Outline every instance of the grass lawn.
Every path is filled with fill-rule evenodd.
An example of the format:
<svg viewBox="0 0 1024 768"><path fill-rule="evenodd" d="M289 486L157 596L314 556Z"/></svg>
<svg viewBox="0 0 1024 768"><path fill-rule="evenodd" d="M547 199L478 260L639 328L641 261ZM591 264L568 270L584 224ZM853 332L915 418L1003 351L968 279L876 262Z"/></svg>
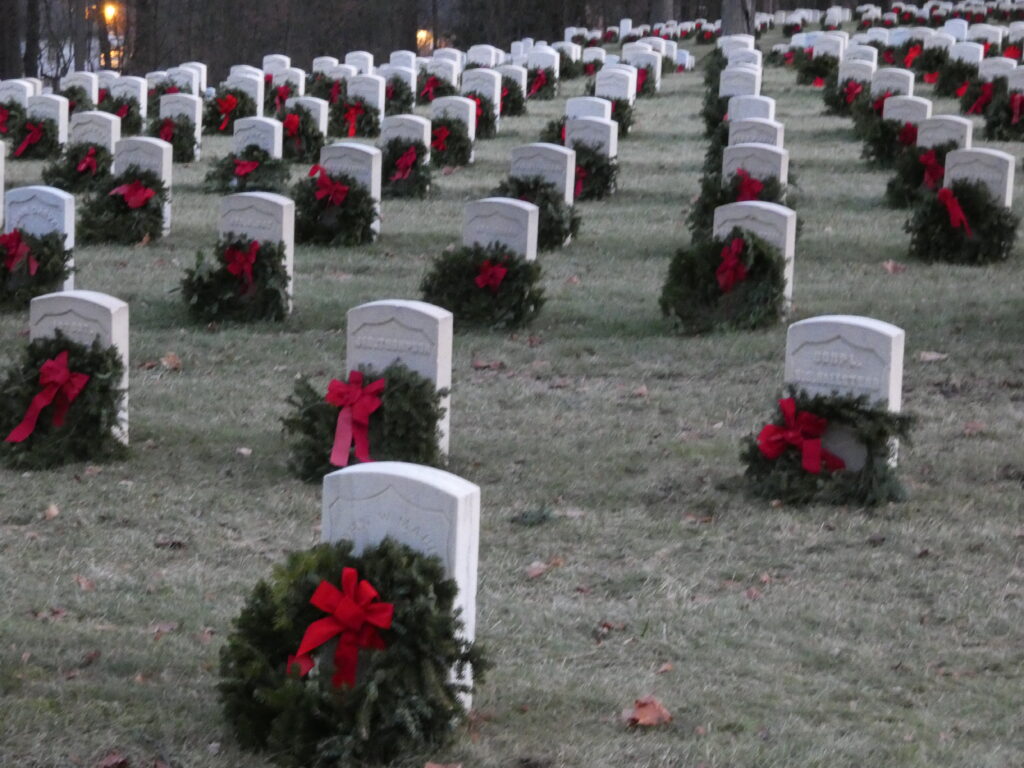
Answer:
<svg viewBox="0 0 1024 768"><path fill-rule="evenodd" d="M1024 763L1024 275L1020 246L1009 263L979 268L909 264L905 272L889 275L882 262L906 260L905 213L882 206L887 173L866 168L848 119L823 116L820 91L795 85L792 70L765 69L762 93L775 98L799 187L794 319L832 313L867 314L907 330L904 409L920 416L913 443L900 452L910 501L878 510L774 507L744 495L738 456L742 439L771 418L782 383L785 329L690 338L675 335L656 303L672 252L689 238L682 221L697 190L703 152L700 72L666 76L661 95L637 104L638 126L620 145L620 192L603 202L583 203L581 235L564 251L541 255L548 303L533 326L518 333L462 332L455 338L450 470L483 488L478 634L497 666L477 693L470 727L451 749L411 760L516 768L607 766L1020 768ZM499 138L478 144L476 165L437 179L428 201L384 201L382 238L372 246L352 249L296 248L295 314L282 324L203 326L190 323L176 287L197 250L215 243L217 199L198 187L211 161L229 151L227 138L206 139L202 164L174 167L174 231L149 246L79 248L77 285L127 300L131 309L131 456L126 462L29 474L0 470L0 765L92 767L114 749L139 766L261 767L272 763L238 750L223 724L215 692L219 649L248 591L285 553L318 541L320 488L291 478L280 423L296 374L311 374L317 388L343 373L346 310L380 298L415 298L429 259L460 238L463 205L488 194L507 173L509 153L564 109L561 99L530 104L530 117L504 120ZM674 715L671 724L642 732L626 729L619 712L643 695L656 695ZM27 339L27 313L0 315L0 365L10 365ZM7 186L39 183L42 163L7 161ZM532 580L527 565L556 558L565 563ZM184 362L179 372L148 364L173 351ZM563 85L563 97L582 94L583 79ZM939 100L933 114L956 113L953 100ZM937 363L918 360L925 350L949 355Z"/></svg>

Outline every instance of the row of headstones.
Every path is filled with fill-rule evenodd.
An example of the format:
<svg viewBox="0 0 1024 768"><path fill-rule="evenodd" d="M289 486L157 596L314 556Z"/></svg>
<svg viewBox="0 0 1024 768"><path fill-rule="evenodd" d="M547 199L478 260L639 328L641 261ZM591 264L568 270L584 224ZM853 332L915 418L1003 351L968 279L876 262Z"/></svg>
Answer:
<svg viewBox="0 0 1024 768"><path fill-rule="evenodd" d="M842 30L803 32L792 35L789 42L777 44L774 48L783 51L797 48L806 49L814 46L822 39L840 39L856 44L881 43L888 46L898 47L910 41L919 41L925 49L936 48L950 48L957 43L972 42L979 44L1000 45L1005 42L1016 42L1024 40L1024 22L1012 22L1007 26L988 24L970 24L962 19L950 19L939 29L921 26L890 29L882 27L874 27L852 35Z"/></svg>

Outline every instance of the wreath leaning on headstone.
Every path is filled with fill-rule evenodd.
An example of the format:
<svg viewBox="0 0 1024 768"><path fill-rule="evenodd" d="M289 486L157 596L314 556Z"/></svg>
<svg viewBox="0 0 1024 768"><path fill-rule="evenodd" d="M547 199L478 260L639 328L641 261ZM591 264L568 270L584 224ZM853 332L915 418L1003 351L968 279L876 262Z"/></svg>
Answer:
<svg viewBox="0 0 1024 768"><path fill-rule="evenodd" d="M576 181L578 193L575 199L580 200L601 199L614 192L617 187L618 164L616 158L610 158L593 145L580 141L574 141L571 148L576 152Z"/></svg>
<svg viewBox="0 0 1024 768"><path fill-rule="evenodd" d="M122 137L133 136L140 134L143 128L140 105L137 99L127 95L117 96L108 95L98 106L99 110L112 114L120 118L121 132Z"/></svg>
<svg viewBox="0 0 1024 768"><path fill-rule="evenodd" d="M190 163L195 161L197 145L195 134L196 127L194 121L183 113L172 117L156 117L151 120L148 131L149 136L158 138L172 145L172 161L178 163Z"/></svg>
<svg viewBox="0 0 1024 768"><path fill-rule="evenodd" d="M492 243L487 246L477 244L456 248L435 258L420 285L423 301L451 310L456 324L511 328L525 325L538 313L544 302L543 290L540 286L541 268L538 261L529 261L511 252L499 243Z"/></svg>
<svg viewBox="0 0 1024 768"><path fill-rule="evenodd" d="M969 82L967 87L962 94L958 93L960 97L960 111L967 116L978 115L987 118L988 112L997 95L1001 97L1007 93L1008 89L1007 79L1003 77L998 77L993 80L986 82L976 79Z"/></svg>
<svg viewBox="0 0 1024 768"><path fill-rule="evenodd" d="M378 216L375 202L367 188L346 174L330 175L322 166L313 165L307 178L293 185L291 196L296 206L295 233L297 242L336 246L340 245L355 246L372 242L375 236L373 225Z"/></svg>
<svg viewBox="0 0 1024 768"><path fill-rule="evenodd" d="M203 123L204 133L213 134L233 135L236 120L256 115L256 105L254 99L246 92L239 88L220 87L215 98L206 101Z"/></svg>
<svg viewBox="0 0 1024 768"><path fill-rule="evenodd" d="M583 66L581 61L571 59L569 55L563 51L559 51L559 75L560 79L565 80L577 79L583 75Z"/></svg>
<svg viewBox="0 0 1024 768"><path fill-rule="evenodd" d="M179 93L191 94L191 86L180 87L168 79L148 89L147 96L147 114L151 116L159 114L160 98L164 95Z"/></svg>
<svg viewBox="0 0 1024 768"><path fill-rule="evenodd" d="M282 194L286 192L290 175L290 166L281 159L271 157L270 153L254 144L250 144L240 153L231 153L213 163L211 169L204 178L204 186L207 191L225 193L264 191Z"/></svg>
<svg viewBox="0 0 1024 768"><path fill-rule="evenodd" d="M517 116L523 116L527 114L527 108L525 95L523 90L518 81L508 76L502 76L502 83L501 106L501 115L510 117Z"/></svg>
<svg viewBox="0 0 1024 768"><path fill-rule="evenodd" d="M428 73L424 70L420 70L417 79L417 101L420 103L431 103L437 98L457 95L458 91L452 83L445 79Z"/></svg>
<svg viewBox="0 0 1024 768"><path fill-rule="evenodd" d="M295 162L316 162L325 141L325 136L319 129L310 111L304 107L297 104L279 114L283 127L283 155L284 159Z"/></svg>
<svg viewBox="0 0 1024 768"><path fill-rule="evenodd" d="M441 167L457 167L467 165L472 157L473 145L469 138L467 126L463 121L448 117L433 118L431 125L431 161L434 166Z"/></svg>
<svg viewBox="0 0 1024 768"><path fill-rule="evenodd" d="M978 68L976 64L957 59L949 59L941 68L935 84L934 93L935 97L955 97L959 98L962 94L957 93L960 89L978 76Z"/></svg>
<svg viewBox="0 0 1024 768"><path fill-rule="evenodd" d="M922 261L977 265L992 263L1008 259L1014 245L1019 219L1012 209L1003 206L1001 201L996 200L983 183L978 181L958 180L949 187L944 187L920 200L903 228L911 235L908 256Z"/></svg>
<svg viewBox="0 0 1024 768"><path fill-rule="evenodd" d="M57 93L68 100L68 115L69 119L74 113L95 110L96 106L86 91L84 87L75 85L61 90Z"/></svg>
<svg viewBox="0 0 1024 768"><path fill-rule="evenodd" d="M1017 91L1010 91L1006 85L1006 79L999 78L1004 87L997 87L993 94L991 102L984 111L985 120L984 135L987 140L1004 141L1019 141L1024 140L1024 93Z"/></svg>
<svg viewBox="0 0 1024 768"><path fill-rule="evenodd" d="M322 99L332 104L347 97L347 80L330 78L324 72L315 72L307 77L306 95Z"/></svg>
<svg viewBox="0 0 1024 768"><path fill-rule="evenodd" d="M123 373L122 359L116 347L103 347L97 339L88 346L69 340L59 329L55 336L36 339L28 344L20 361L9 368L0 385L0 434L5 438L0 444L0 461L9 468L21 470L41 470L74 461L94 461L124 456L125 447L114 434L125 393L120 387Z"/></svg>
<svg viewBox="0 0 1024 768"><path fill-rule="evenodd" d="M88 143L80 143L67 146L61 156L45 167L42 172L42 178L45 184L72 193L79 193L91 190L101 181L110 175L113 159L111 153L100 145Z"/></svg>
<svg viewBox="0 0 1024 768"><path fill-rule="evenodd" d="M385 88L385 116L412 113L414 108L414 94L408 83L402 77L394 76L387 80Z"/></svg>
<svg viewBox="0 0 1024 768"><path fill-rule="evenodd" d="M4 140L11 141L16 136L20 135L21 129L25 119L25 110L23 106L15 101L12 100L0 103L0 140Z"/></svg>
<svg viewBox="0 0 1024 768"><path fill-rule="evenodd" d="M288 768L336 768L356 764L381 764L444 745L452 739L459 720L466 714L459 696L469 688L458 681L471 671L476 684L482 683L489 665L481 648L462 638L462 622L454 608L458 587L454 580L445 577L442 563L389 538L355 556L349 540L290 554L285 563L275 568L272 580L258 582L236 620L221 654L219 693L226 720L242 748L266 752L275 762ZM298 650L319 641L305 632L346 596L362 608L363 622L357 630L335 623L340 637L299 656Z"/></svg>
<svg viewBox="0 0 1024 768"><path fill-rule="evenodd" d="M741 458L746 466L745 475L750 492L756 496L789 504L807 504L812 503L876 505L903 499L906 495L889 460L895 439L908 440L915 419L910 415L890 412L885 406L869 404L867 396L856 397L836 394L815 396L790 388L773 418L756 436L746 438ZM821 447L821 438L830 426L841 429L864 448L864 465L857 471L847 467L843 461Z"/></svg>
<svg viewBox="0 0 1024 768"><path fill-rule="evenodd" d="M611 100L611 118L617 122L619 127L618 134L619 138L625 138L629 136L632 127L634 123L634 109L627 98L616 98Z"/></svg>
<svg viewBox="0 0 1024 768"><path fill-rule="evenodd" d="M439 446L439 426L446 410L440 404L448 390L439 390L432 381L396 361L380 372L368 366L359 366L356 377L350 373L347 381L333 380L325 392L315 389L305 377L297 379L293 394L286 400L292 411L282 421L290 446L289 468L298 478L317 483L327 474L349 464L370 460L402 461L439 467L444 461ZM340 427L350 430L341 436L353 435L348 445L338 445Z"/></svg>
<svg viewBox="0 0 1024 768"><path fill-rule="evenodd" d="M695 242L677 252L670 264L667 278L659 302L662 313L673 318L678 328L689 335L716 330L752 330L779 322L783 306L785 282L785 263L779 250L749 232L735 228L725 237Z"/></svg>
<svg viewBox="0 0 1024 768"><path fill-rule="evenodd" d="M383 148L382 165L382 196L390 198L424 198L431 186L431 165L427 160L427 148L422 142L393 137Z"/></svg>
<svg viewBox="0 0 1024 768"><path fill-rule="evenodd" d="M554 250L563 247L570 239L578 236L581 217L573 205L566 204L564 196L552 183L545 181L541 176L525 177L508 176L493 192L494 196L518 199L536 205L539 210L537 247L541 250Z"/></svg>
<svg viewBox="0 0 1024 768"><path fill-rule="evenodd" d="M528 70L527 79L527 88L526 99L549 100L555 98L558 88L558 80L552 67L546 68L532 68Z"/></svg>
<svg viewBox="0 0 1024 768"><path fill-rule="evenodd" d="M637 68L637 97L652 97L656 95L656 82L652 65L647 65Z"/></svg>
<svg viewBox="0 0 1024 768"><path fill-rule="evenodd" d="M835 56L827 55L811 56L803 58L797 67L796 83L800 85L811 85L817 83L823 87L826 80L838 72L839 61Z"/></svg>
<svg viewBox="0 0 1024 768"><path fill-rule="evenodd" d="M717 90L706 90L700 114L704 124L704 137L711 137L720 125L727 121L729 97L718 97Z"/></svg>
<svg viewBox="0 0 1024 768"><path fill-rule="evenodd" d="M64 247L65 237L62 233L54 231L44 235L31 235L18 227L0 236L0 310L12 309L23 310L32 298L58 289L60 285L72 272L71 262L72 252Z"/></svg>
<svg viewBox="0 0 1024 768"><path fill-rule="evenodd" d="M538 139L541 142L552 143L560 146L564 145L566 130L567 117L562 115L547 122L540 132Z"/></svg>
<svg viewBox="0 0 1024 768"><path fill-rule="evenodd" d="M823 100L828 114L844 116L852 114L854 102L865 100L869 98L870 85L851 78L845 78L841 84L838 80L838 73L834 73L827 78L823 92Z"/></svg>
<svg viewBox="0 0 1024 768"><path fill-rule="evenodd" d="M143 243L159 238L163 233L163 209L168 197L168 188L153 171L142 170L138 165L131 165L125 172L102 180L80 209L76 229L77 239L83 244L110 242L131 245Z"/></svg>
<svg viewBox="0 0 1024 768"><path fill-rule="evenodd" d="M893 165L895 174L887 183L885 194L886 205L893 208L906 208L911 206L924 196L935 193L942 185L946 155L957 148L957 143L952 141L924 149L916 145L905 147L897 157Z"/></svg>
<svg viewBox="0 0 1024 768"><path fill-rule="evenodd" d="M475 102L476 108L476 139L487 139L494 138L497 134L497 117L495 113L495 106L492 100L486 96L476 92L467 92L464 96Z"/></svg>
<svg viewBox="0 0 1024 768"><path fill-rule="evenodd" d="M50 119L36 119L28 115L11 134L11 144L13 148L11 155L12 159L31 160L52 158L58 156L60 151L59 138L56 123Z"/></svg>
<svg viewBox="0 0 1024 768"><path fill-rule="evenodd" d="M370 105L360 97L348 96L339 100L329 108L329 117L328 130L331 135L337 135L350 138L359 137L373 138L380 134L380 110Z"/></svg>
<svg viewBox="0 0 1024 768"><path fill-rule="evenodd" d="M887 167L891 166L905 149L915 147L917 138L917 126L913 123L887 119L876 119L865 123L861 156L869 165Z"/></svg>
<svg viewBox="0 0 1024 768"><path fill-rule="evenodd" d="M289 280L286 264L285 244L260 242L245 236L229 233L218 239L212 258L208 259L202 251L197 252L194 268L187 268L180 287L189 312L195 319L205 321L234 320L238 321L281 320L287 315Z"/></svg>

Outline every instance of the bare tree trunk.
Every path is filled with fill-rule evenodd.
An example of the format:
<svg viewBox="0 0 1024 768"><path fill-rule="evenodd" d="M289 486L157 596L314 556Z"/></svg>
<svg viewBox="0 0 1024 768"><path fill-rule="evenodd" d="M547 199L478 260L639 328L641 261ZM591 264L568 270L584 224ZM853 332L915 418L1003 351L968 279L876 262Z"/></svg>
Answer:
<svg viewBox="0 0 1024 768"><path fill-rule="evenodd" d="M20 77L22 64L20 53L20 30L18 22L18 0L0 0L0 19L4 19L0 26L0 79L15 78Z"/></svg>
<svg viewBox="0 0 1024 768"><path fill-rule="evenodd" d="M111 52L109 37L109 32L106 20L101 10L97 15L97 39L99 44L101 57L101 66L106 69L112 69Z"/></svg>
<svg viewBox="0 0 1024 768"><path fill-rule="evenodd" d="M651 21L657 23L667 21L674 18L674 4L673 0L652 0L651 5Z"/></svg>
<svg viewBox="0 0 1024 768"><path fill-rule="evenodd" d="M24 75L31 77L38 77L39 71L40 39L40 9L39 0L27 0L26 6L25 29L25 49L23 59Z"/></svg>
<svg viewBox="0 0 1024 768"><path fill-rule="evenodd" d="M722 34L726 35L735 34L753 34L755 17L754 0L723 0L722 7Z"/></svg>
<svg viewBox="0 0 1024 768"><path fill-rule="evenodd" d="M73 68L76 72L85 69L88 53L89 44L88 23L86 17L86 5L85 0L71 0L70 6L71 14L71 22L70 20L73 54Z"/></svg>

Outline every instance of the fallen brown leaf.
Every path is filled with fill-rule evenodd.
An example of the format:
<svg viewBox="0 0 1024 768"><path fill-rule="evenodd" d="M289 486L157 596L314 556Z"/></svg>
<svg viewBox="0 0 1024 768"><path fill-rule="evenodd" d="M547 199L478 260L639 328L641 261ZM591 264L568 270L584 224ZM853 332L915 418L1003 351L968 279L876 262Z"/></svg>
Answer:
<svg viewBox="0 0 1024 768"><path fill-rule="evenodd" d="M94 591L95 587L95 582L88 578L77 573L73 578L76 583L82 591Z"/></svg>
<svg viewBox="0 0 1024 768"><path fill-rule="evenodd" d="M197 637L200 643L205 645L211 642L215 634L215 630L209 627L205 627Z"/></svg>
<svg viewBox="0 0 1024 768"><path fill-rule="evenodd" d="M529 347L534 348L544 343L541 337L534 335L529 335L527 342Z"/></svg>
<svg viewBox="0 0 1024 768"><path fill-rule="evenodd" d="M900 263L893 260L886 260L882 265L886 272L890 274L896 274L904 272L907 268L906 265Z"/></svg>
<svg viewBox="0 0 1024 768"><path fill-rule="evenodd" d="M449 176L455 173L456 169L455 167L447 166L442 168L442 175Z"/></svg>
<svg viewBox="0 0 1024 768"><path fill-rule="evenodd" d="M577 285L581 283L581 278L577 275L573 275L566 279L565 283L569 285Z"/></svg>
<svg viewBox="0 0 1024 768"><path fill-rule="evenodd" d="M155 639L159 639L163 635L174 631L179 628L179 623L170 621L168 622L155 622L150 625L149 630L154 636Z"/></svg>
<svg viewBox="0 0 1024 768"><path fill-rule="evenodd" d="M101 651L97 649L88 652L84 655L80 664L80 668L88 667L100 659L101 655Z"/></svg>
<svg viewBox="0 0 1024 768"><path fill-rule="evenodd" d="M427 762L424 766L424 768L462 768L462 763L453 763L443 764L432 762Z"/></svg>
<svg viewBox="0 0 1024 768"><path fill-rule="evenodd" d="M633 708L624 711L623 716L630 726L641 726L648 727L662 725L671 721L673 717L658 699L652 696L635 700Z"/></svg>
<svg viewBox="0 0 1024 768"><path fill-rule="evenodd" d="M885 536L876 534L871 536L867 539L867 543L872 547L878 547L882 545L886 540Z"/></svg>
<svg viewBox="0 0 1024 768"><path fill-rule="evenodd" d="M43 514L44 519L48 520L52 520L59 516L60 512L59 507L55 504L49 504Z"/></svg>
<svg viewBox="0 0 1024 768"><path fill-rule="evenodd" d="M661 665L657 671L657 674L664 674L673 670L675 666L670 662L666 662Z"/></svg>
<svg viewBox="0 0 1024 768"><path fill-rule="evenodd" d="M88 465L85 469L83 473L86 476L96 476L102 472L102 467L97 466L93 465Z"/></svg>
<svg viewBox="0 0 1024 768"><path fill-rule="evenodd" d="M150 361L145 361L139 364L138 368L142 370L152 370L159 367L159 362L154 360L148 360Z"/></svg>
<svg viewBox="0 0 1024 768"><path fill-rule="evenodd" d="M529 579L534 579L539 577L551 569L561 567L565 564L564 558L557 556L553 556L544 562L538 560L531 563L525 570Z"/></svg>
<svg viewBox="0 0 1024 768"><path fill-rule="evenodd" d="M918 355L918 360L921 362L937 362L945 360L950 356L948 354L934 351L921 351Z"/></svg>
<svg viewBox="0 0 1024 768"><path fill-rule="evenodd" d="M476 370L503 370L507 365L502 361L486 361L474 358L471 363L472 368Z"/></svg>
<svg viewBox="0 0 1024 768"><path fill-rule="evenodd" d="M183 363L180 357L176 353L170 352L160 358L161 365L166 369L170 371L181 371Z"/></svg>
<svg viewBox="0 0 1024 768"><path fill-rule="evenodd" d="M643 398L647 397L649 393L646 385L640 385L631 392L631 396L638 398Z"/></svg>
<svg viewBox="0 0 1024 768"><path fill-rule="evenodd" d="M163 537L159 537L154 542L155 548L177 550L185 549L187 545L184 541L175 538Z"/></svg>
<svg viewBox="0 0 1024 768"><path fill-rule="evenodd" d="M115 750L107 755L97 764L97 768L130 768L130 760L122 754L119 750Z"/></svg>
<svg viewBox="0 0 1024 768"><path fill-rule="evenodd" d="M236 449L236 453L244 457L248 457L251 456L253 452L251 448L245 447L240 447Z"/></svg>
<svg viewBox="0 0 1024 768"><path fill-rule="evenodd" d="M750 587L745 591L745 595L749 600L754 601L759 600L763 596L761 591L754 587Z"/></svg>
<svg viewBox="0 0 1024 768"><path fill-rule="evenodd" d="M986 430L986 426L983 422L971 420L965 423L963 429L964 435L968 436L972 436L984 433Z"/></svg>

